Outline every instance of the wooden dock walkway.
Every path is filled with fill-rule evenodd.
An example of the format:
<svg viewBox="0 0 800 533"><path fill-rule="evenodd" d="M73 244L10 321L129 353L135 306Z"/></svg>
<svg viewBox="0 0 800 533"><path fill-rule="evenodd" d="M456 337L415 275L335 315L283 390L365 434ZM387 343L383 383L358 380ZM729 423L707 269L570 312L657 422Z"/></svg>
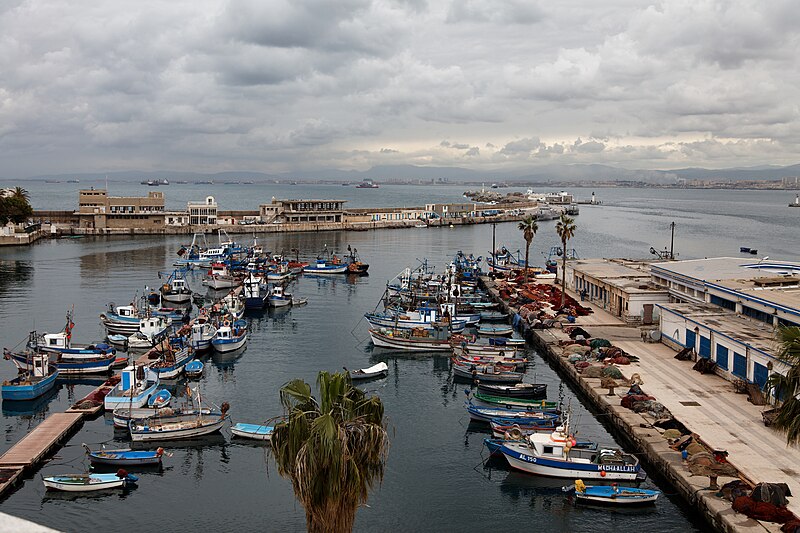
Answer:
<svg viewBox="0 0 800 533"><path fill-rule="evenodd" d="M76 413L55 413L47 418L10 449L0 457L0 468L10 468L19 467L24 468L36 464L67 436L82 420L84 414Z"/></svg>

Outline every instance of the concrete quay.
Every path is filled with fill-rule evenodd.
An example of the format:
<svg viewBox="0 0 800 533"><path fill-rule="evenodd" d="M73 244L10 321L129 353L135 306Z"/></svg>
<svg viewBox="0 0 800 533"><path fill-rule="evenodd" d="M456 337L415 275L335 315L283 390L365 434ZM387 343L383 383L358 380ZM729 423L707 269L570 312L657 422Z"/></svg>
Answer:
<svg viewBox="0 0 800 533"><path fill-rule="evenodd" d="M800 480L796 472L800 469L800 448L786 446L784 435L764 426L761 416L762 408L749 403L745 395L736 393L731 383L715 375L698 373L692 370L693 363L674 359L675 351L664 344L643 342L640 328L628 326L618 318L587 302L580 304L593 308L593 313L585 317L578 317L575 323L589 332L593 338L606 338L614 345L639 358L639 362L619 367L628 378L637 372L644 381L642 389L668 408L675 418L710 448L728 450L728 461L739 470L741 478L751 483L766 482L786 482L795 496L789 498L788 510L800 516ZM552 365L563 379L574 387L582 398L608 422L618 436L636 450L650 472L656 473L669 482L687 503L701 514L716 531L749 533L765 531L780 532L780 524L756 521L734 511L730 502L715 495L717 491L708 489L709 478L701 476L693 476L683 462L680 453L670 449L659 428L653 426L654 418L625 408L620 403L627 389L621 386L610 397L607 389L600 387L600 378L584 378L567 359L561 356L560 341L571 340L563 330L556 328L537 330L526 328L523 334ZM508 312L515 314L519 311L500 298L494 280L482 278L491 295ZM719 477L719 485L734 479Z"/></svg>

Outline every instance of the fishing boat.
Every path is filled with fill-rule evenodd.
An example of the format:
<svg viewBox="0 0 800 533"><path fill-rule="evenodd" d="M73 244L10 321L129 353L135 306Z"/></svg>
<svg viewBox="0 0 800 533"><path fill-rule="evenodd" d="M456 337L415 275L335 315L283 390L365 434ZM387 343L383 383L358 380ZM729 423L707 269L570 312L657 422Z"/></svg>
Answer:
<svg viewBox="0 0 800 533"><path fill-rule="evenodd" d="M795 207L800 208L800 194L797 194L795 199L791 204L790 202L789 207Z"/></svg>
<svg viewBox="0 0 800 533"><path fill-rule="evenodd" d="M357 249L353 248L348 244L348 250L349 254L345 257L345 262L347 266L347 274L368 275L369 264L362 262L358 254Z"/></svg>
<svg viewBox="0 0 800 533"><path fill-rule="evenodd" d="M182 373L185 366L192 358L189 352L189 348L185 346L179 345L174 346L172 344L162 349L157 348L152 351L150 355L159 355L158 360L150 365L151 371L157 374L160 379L172 379L177 377Z"/></svg>
<svg viewBox="0 0 800 533"><path fill-rule="evenodd" d="M236 423L230 428L233 435L238 437L256 440L267 441L271 440L271 438L274 428L273 426L242 423Z"/></svg>
<svg viewBox="0 0 800 533"><path fill-rule="evenodd" d="M69 358L59 353L53 363L61 375L90 374L107 373L116 360L116 356L112 354L108 354L104 356L92 357ZM13 362L19 370L26 371L30 366L30 360L35 356L37 352L27 350L20 352L11 352L5 349L4 354L4 358Z"/></svg>
<svg viewBox="0 0 800 533"><path fill-rule="evenodd" d="M116 473L103 474L99 473L77 474L68 474L45 477L43 479L44 485L47 489L71 492L86 492L102 490L121 487L125 488L134 485L139 480L136 476L129 474L124 470L121 469Z"/></svg>
<svg viewBox="0 0 800 533"><path fill-rule="evenodd" d="M67 323L62 331L55 333L44 333L40 335L33 334L29 336L28 346L31 350L62 354L72 358L88 357L89 358L107 355L117 353L114 348L105 343L85 344L78 345L71 342L74 325L71 311L67 313Z"/></svg>
<svg viewBox="0 0 800 533"><path fill-rule="evenodd" d="M379 185L375 184L371 179L364 179L362 182L356 185L356 188L363 189L375 189L379 188Z"/></svg>
<svg viewBox="0 0 800 533"><path fill-rule="evenodd" d="M241 284L241 279L232 274L225 263L217 262L213 262L207 274L207 276L202 279L202 285L209 287L215 290L235 288Z"/></svg>
<svg viewBox="0 0 800 533"><path fill-rule="evenodd" d="M136 305L116 306L113 302L108 304L108 310L100 315L101 322L109 334L123 334L128 336L139 330L140 324L140 317Z"/></svg>
<svg viewBox="0 0 800 533"><path fill-rule="evenodd" d="M219 431L227 420L227 412L229 408L228 403L223 403L219 412L211 412L207 414L202 412L202 407L198 399L198 404L201 410L195 417L165 417L157 416L148 420L130 420L129 429L132 441L137 442L173 440L186 439L214 433Z"/></svg>
<svg viewBox="0 0 800 533"><path fill-rule="evenodd" d="M192 292L179 270L175 270L169 276L166 283L161 286L160 291L162 301L165 301L180 304L186 304L191 302Z"/></svg>
<svg viewBox="0 0 800 533"><path fill-rule="evenodd" d="M2 383L1 394L3 400L23 401L36 399L44 395L54 387L59 374L57 367L49 363L49 356L45 353L37 353L32 355L28 369L18 376Z"/></svg>
<svg viewBox="0 0 800 533"><path fill-rule="evenodd" d="M512 468L532 474L563 478L582 478L631 481L645 479L647 474L642 470L637 457L618 449L600 449L596 446L585 448L574 448L576 441L569 432L569 420L566 416L565 423L550 434L536 433L526 436L523 441L502 443L500 450Z"/></svg>
<svg viewBox="0 0 800 533"><path fill-rule="evenodd" d="M105 409L111 411L120 407L132 408L141 407L145 405L151 395L155 392L158 387L159 382L158 375L153 372L148 368L143 366L138 367L134 366L129 366L121 371L121 378L119 383L105 396L104 401Z"/></svg>
<svg viewBox="0 0 800 533"><path fill-rule="evenodd" d="M453 376L476 383L520 383L524 377L524 373L502 370L498 370L491 365L480 366L478 365L471 365L453 364Z"/></svg>
<svg viewBox="0 0 800 533"><path fill-rule="evenodd" d="M129 449L113 449L91 450L86 444L82 444L92 465L113 466L157 466L162 464L162 458L164 454L164 448L159 448L154 451L136 451Z"/></svg>
<svg viewBox="0 0 800 533"><path fill-rule="evenodd" d="M113 410L113 423L114 427L127 429L131 420L143 421L158 417L169 417L173 419L177 417L183 417L188 420L192 420L199 414L209 414L213 411L208 408L199 409L191 407L166 407L162 408L146 407L133 408L125 407L121 407Z"/></svg>
<svg viewBox="0 0 800 533"><path fill-rule="evenodd" d="M539 410L554 411L558 409L558 403L544 400L519 398L512 398L490 395L479 392L475 392L472 397L480 404L508 409L527 409L527 408Z"/></svg>
<svg viewBox="0 0 800 533"><path fill-rule="evenodd" d="M204 368L203 362L197 359L193 359L185 365L184 370L185 375L189 378L198 378L202 375Z"/></svg>
<svg viewBox="0 0 800 533"><path fill-rule="evenodd" d="M245 305L245 301L241 295L241 293L234 290L230 292L224 297L222 299L220 303L223 309L235 319L239 319L243 317L246 306Z"/></svg>
<svg viewBox="0 0 800 533"><path fill-rule="evenodd" d="M524 436L537 432L551 432L560 424L560 419L552 419L522 422L518 421L499 419L492 419L490 422L490 427L492 431L493 437L505 439L515 438L518 440Z"/></svg>
<svg viewBox="0 0 800 533"><path fill-rule="evenodd" d="M348 265L335 255L331 255L328 249L326 247L325 250L319 255L314 263L309 265L304 268L304 273L311 274L334 274L347 273Z"/></svg>
<svg viewBox="0 0 800 533"><path fill-rule="evenodd" d="M418 328L409 330L378 328L370 328L369 332L372 342L376 347L389 348L410 351L450 351L449 335L441 335L441 332L431 331L422 328Z"/></svg>
<svg viewBox="0 0 800 533"><path fill-rule="evenodd" d="M405 311L397 309L391 309L381 313L365 313L364 317L371 326L377 328L381 327L399 329L409 329L422 328L428 330L446 329L453 333L462 332L466 327L466 321L451 319L449 315L440 315L437 308L423 307L413 311Z"/></svg>
<svg viewBox="0 0 800 533"><path fill-rule="evenodd" d="M585 503L609 505L632 506L654 504L662 491L637 488L633 487L620 487L616 482L610 485L586 485L582 480L578 479L573 487L567 487L567 491L574 490L575 492L576 501L580 503Z"/></svg>
<svg viewBox="0 0 800 533"><path fill-rule="evenodd" d="M238 320L231 324L230 321L223 322L223 326L219 327L214 337L211 342L214 350L221 353L231 352L237 350L245 345L247 341L247 332L246 321L242 320Z"/></svg>
<svg viewBox="0 0 800 533"><path fill-rule="evenodd" d="M292 296L292 305L296 307L303 306L307 304L308 303L308 299L303 297L300 297Z"/></svg>
<svg viewBox="0 0 800 533"><path fill-rule="evenodd" d="M191 324L190 341L190 347L196 352L204 352L212 348L211 342L216 333L217 329L211 321L206 317L199 317Z"/></svg>
<svg viewBox="0 0 800 533"><path fill-rule="evenodd" d="M172 396L170 392L165 389L161 389L154 394L150 396L147 402L147 406L153 408L159 409L165 407L171 402Z"/></svg>
<svg viewBox="0 0 800 533"><path fill-rule="evenodd" d="M488 322L495 321L503 321L507 319L509 315L501 311L491 310L484 310L480 312L480 320Z"/></svg>
<svg viewBox="0 0 800 533"><path fill-rule="evenodd" d="M505 324L485 324L481 323L476 331L479 336L509 336L513 334L513 330L512 326Z"/></svg>
<svg viewBox="0 0 800 533"><path fill-rule="evenodd" d="M261 310L266 306L268 298L268 288L262 281L262 279L251 272L243 279L244 295L244 305L245 309Z"/></svg>
<svg viewBox="0 0 800 533"><path fill-rule="evenodd" d="M284 287L277 284L273 285L268 298L268 305L271 307L283 307L292 305L292 295L284 292Z"/></svg>
<svg viewBox="0 0 800 533"><path fill-rule="evenodd" d="M547 384L540 384L520 383L512 385L491 384L485 383L480 383L476 386L480 392L495 396L500 396L514 398L524 398L537 399L546 397L547 388Z"/></svg>
<svg viewBox="0 0 800 533"><path fill-rule="evenodd" d="M280 261L271 270L266 273L266 279L271 282L281 282L286 281L292 278L294 274L290 268L288 262L284 261Z"/></svg>
<svg viewBox="0 0 800 533"><path fill-rule="evenodd" d="M379 362L377 364L367 368L355 370L348 370L351 380L365 380L374 379L387 376L388 374L388 365L384 362Z"/></svg>
<svg viewBox="0 0 800 533"><path fill-rule="evenodd" d="M465 406L472 421L489 423L493 420L514 421L525 423L538 423L544 421L558 420L560 416L555 410L555 408L548 410L542 410L531 407L524 409L519 409L492 407L477 406L470 401L466 401Z"/></svg>

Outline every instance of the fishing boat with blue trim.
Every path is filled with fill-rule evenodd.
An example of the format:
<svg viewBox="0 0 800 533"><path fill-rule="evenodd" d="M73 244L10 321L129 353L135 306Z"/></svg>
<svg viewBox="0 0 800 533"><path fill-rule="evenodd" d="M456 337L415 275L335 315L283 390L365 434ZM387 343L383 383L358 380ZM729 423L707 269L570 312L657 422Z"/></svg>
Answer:
<svg viewBox="0 0 800 533"><path fill-rule="evenodd" d="M617 449L593 447L583 448L576 447L577 442L569 432L569 419L567 415L564 425L560 426L551 434L535 433L528 435L522 440L502 443L499 449L512 468L535 475L564 478L580 478L635 481L645 479L647 475L641 468L638 458L634 455Z"/></svg>
<svg viewBox="0 0 800 533"><path fill-rule="evenodd" d="M111 411L119 407L132 408L142 407L146 404L150 396L155 393L159 384L159 379L157 374L153 372L147 367L128 366L121 371L121 377L120 382L104 397L104 406L106 410Z"/></svg>
<svg viewBox="0 0 800 533"><path fill-rule="evenodd" d="M338 256L330 254L329 250L326 247L323 252L318 256L315 262L305 267L303 271L306 274L311 274L322 275L347 273L348 269L348 265L341 260Z"/></svg>
<svg viewBox="0 0 800 533"><path fill-rule="evenodd" d="M579 478L573 486L565 487L565 492L570 492L574 490L576 501L580 503L620 506L628 506L649 505L654 504L661 494L660 490L652 490L633 487L619 486L616 482L609 485L587 485Z"/></svg>
<svg viewBox="0 0 800 533"><path fill-rule="evenodd" d="M116 349L105 343L83 344L76 344L72 343L72 333L75 325L72 319L72 311L68 311L66 318L66 324L62 331L55 333L47 333L37 334L33 332L29 335L28 346L31 350L53 353L62 354L71 358L89 358L102 356L116 353Z"/></svg>
<svg viewBox="0 0 800 533"><path fill-rule="evenodd" d="M32 355L29 365L25 371L17 377L2 383L1 394L3 400L24 401L36 399L44 395L54 387L59 374L57 367L49 363L49 356L43 352Z"/></svg>
<svg viewBox="0 0 800 533"><path fill-rule="evenodd" d="M247 342L247 324L245 320L237 320L232 323L228 320L220 326L211 342L214 350L221 353L232 352L242 348Z"/></svg>
<svg viewBox="0 0 800 533"><path fill-rule="evenodd" d="M192 349L197 353L210 350L212 346L211 342L216 333L217 329L213 322L205 316L200 316L191 324L190 339L189 343Z"/></svg>
<svg viewBox="0 0 800 533"><path fill-rule="evenodd" d="M270 441L274 430L273 426L243 423L237 423L231 426L231 431L234 436L248 439L266 441Z"/></svg>
<svg viewBox="0 0 800 533"><path fill-rule="evenodd" d="M135 485L138 480L136 476L129 474L124 470L120 469L117 473L102 474L100 473L76 474L68 474L45 477L43 478L44 486L48 489L72 492L88 492L116 488L126 488Z"/></svg>
<svg viewBox="0 0 800 533"><path fill-rule="evenodd" d="M158 466L162 464L162 458L165 453L164 449L160 447L153 451L142 450L142 451L128 449L110 449L92 450L85 444L81 444L85 449L90 462L94 466Z"/></svg>
<svg viewBox="0 0 800 533"><path fill-rule="evenodd" d="M243 280L244 309L262 310L267 304L269 293L268 286L261 277L251 272Z"/></svg>
<svg viewBox="0 0 800 533"><path fill-rule="evenodd" d="M545 404L545 407L539 409L532 406L525 409L519 409L481 406L476 405L469 401L464 404L472 421L483 422L488 423L493 420L513 421L517 421L521 423L538 423L544 421L549 421L558 420L560 417L557 404Z"/></svg>

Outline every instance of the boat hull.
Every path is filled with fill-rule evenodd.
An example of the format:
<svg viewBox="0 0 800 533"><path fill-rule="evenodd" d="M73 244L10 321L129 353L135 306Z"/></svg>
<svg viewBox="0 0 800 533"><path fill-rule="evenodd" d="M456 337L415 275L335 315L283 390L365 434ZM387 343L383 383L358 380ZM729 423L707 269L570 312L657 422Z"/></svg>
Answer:
<svg viewBox="0 0 800 533"><path fill-rule="evenodd" d="M55 476L43 478L44 486L48 489L69 492L89 492L123 487L132 482L124 478L119 478L114 474L94 474L85 477L85 481L80 476Z"/></svg>
<svg viewBox="0 0 800 533"><path fill-rule="evenodd" d="M247 337L245 334L243 337L231 339L218 339L212 340L212 346L215 352L226 353L235 351L243 347L247 341Z"/></svg>
<svg viewBox="0 0 800 533"><path fill-rule="evenodd" d="M602 465L591 463L580 463L576 462L537 457L521 452L512 445L503 445L500 450L506 458L510 466L515 469L532 474L550 477L576 479L594 479L634 481L641 478L639 466Z"/></svg>
<svg viewBox="0 0 800 533"><path fill-rule="evenodd" d="M655 503L661 491L624 487L619 487L615 493L613 487L603 486L587 486L584 492L575 491L576 501L582 503L599 505L622 506L629 506L650 505Z"/></svg>
<svg viewBox="0 0 800 533"><path fill-rule="evenodd" d="M162 455L157 451L108 450L88 452L88 456L91 464L95 465L118 466L156 466L162 464Z"/></svg>
<svg viewBox="0 0 800 533"><path fill-rule="evenodd" d="M128 408L138 408L143 406L147 403L149 396L155 392L158 386L158 380L147 384L145 388L135 394L122 394L122 392L120 384L116 385L108 394L104 399L104 406L106 410L113 410L121 407Z"/></svg>
<svg viewBox="0 0 800 533"><path fill-rule="evenodd" d="M23 401L32 400L40 397L53 388L59 373L58 369L56 371L41 379L28 385L17 385L13 383L19 380L19 378L12 380L10 385L2 385L2 399L12 401Z"/></svg>
<svg viewBox="0 0 800 533"><path fill-rule="evenodd" d="M373 344L378 347L409 351L450 351L451 348L448 340L425 339L423 338L419 339L399 337L395 337L370 330L370 334Z"/></svg>
<svg viewBox="0 0 800 533"><path fill-rule="evenodd" d="M225 418L221 418L209 423L196 424L188 423L181 423L173 424L167 423L142 426L132 423L130 425L131 440L135 442L174 440L186 439L211 434L220 431L227 419Z"/></svg>
<svg viewBox="0 0 800 533"><path fill-rule="evenodd" d="M272 433L275 427L269 426L251 424L237 423L231 427L231 431L234 436L254 440L267 441L271 440Z"/></svg>

